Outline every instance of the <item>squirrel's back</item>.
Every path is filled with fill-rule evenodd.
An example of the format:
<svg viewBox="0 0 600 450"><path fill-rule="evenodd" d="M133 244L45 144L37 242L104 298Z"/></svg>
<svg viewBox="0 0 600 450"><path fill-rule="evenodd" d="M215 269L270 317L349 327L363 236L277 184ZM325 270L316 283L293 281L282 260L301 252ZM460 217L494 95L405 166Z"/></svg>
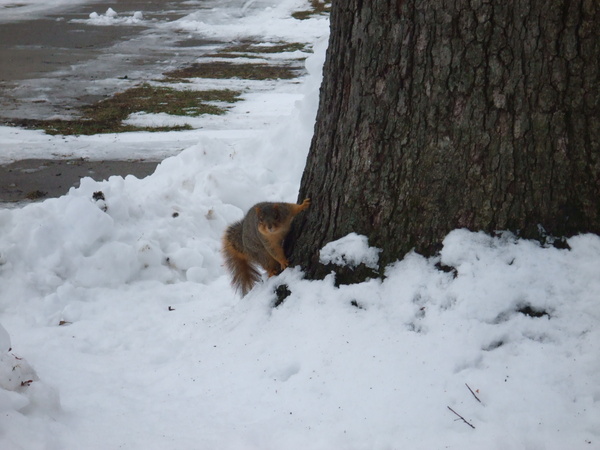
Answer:
<svg viewBox="0 0 600 450"><path fill-rule="evenodd" d="M261 277L255 265L261 265L270 277L276 275L286 268L289 264L285 255L282 244L289 230L293 217L310 206L310 199L305 199L302 204L280 203L265 202L256 204L249 210L244 219L229 226L223 237L223 252L226 266L232 277L232 285L245 295Z"/></svg>

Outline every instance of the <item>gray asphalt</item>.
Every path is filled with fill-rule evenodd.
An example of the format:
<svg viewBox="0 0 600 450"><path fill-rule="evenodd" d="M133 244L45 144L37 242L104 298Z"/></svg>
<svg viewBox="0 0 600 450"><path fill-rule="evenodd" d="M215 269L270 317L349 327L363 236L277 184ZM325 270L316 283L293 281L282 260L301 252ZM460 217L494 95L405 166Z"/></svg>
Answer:
<svg viewBox="0 0 600 450"><path fill-rule="evenodd" d="M66 194L70 188L78 186L81 178L90 177L98 181L102 181L114 175L133 175L142 178L152 173L159 162L137 161L100 161L72 160L57 160L27 159L0 166L0 202L8 202L38 201L50 197L56 197Z"/></svg>

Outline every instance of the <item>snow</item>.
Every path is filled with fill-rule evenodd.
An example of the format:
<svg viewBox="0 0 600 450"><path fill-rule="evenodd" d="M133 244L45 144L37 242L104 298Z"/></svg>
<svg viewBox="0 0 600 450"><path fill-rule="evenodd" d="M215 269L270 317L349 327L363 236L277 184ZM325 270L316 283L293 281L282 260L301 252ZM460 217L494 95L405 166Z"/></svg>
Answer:
<svg viewBox="0 0 600 450"><path fill-rule="evenodd" d="M322 34L323 27L328 25L328 19L323 16L316 16L310 20L296 20L290 15L295 11L310 9L309 3L296 0L282 0L277 2L254 0L247 0L242 8L237 10L236 20L232 20L232 15L230 10L220 7L215 8L209 16L204 9L166 25L182 32L198 33L206 37L221 39L229 39L239 36L241 31L245 36L260 36L272 41L285 40L293 42L300 42L319 38ZM256 15L251 12L256 9L262 10L260 20L256 20Z"/></svg>
<svg viewBox="0 0 600 450"><path fill-rule="evenodd" d="M317 281L305 280L299 268L289 268L278 277L266 278L242 299L232 290L219 253L221 233L254 203L265 200L295 201L315 118L326 40L326 21L320 17L301 22L316 51L306 64L308 72L299 85L278 85L275 93L248 93L249 116L271 109L284 112L261 126L250 118L243 130L237 112L222 116L212 129L154 134L157 152L171 140L184 139L185 150L162 161L154 174L144 179L113 177L100 183L87 178L65 197L0 211L0 449L396 449L600 449L600 236L582 235L568 239L569 250L547 247L503 233L495 237L456 229L445 238L440 256L428 259L414 253L386 268L384 279L336 288L333 275ZM28 141L53 152L96 141L89 154L100 158L114 140L130 140L132 148L148 139L146 133L62 139L2 127L0 141ZM221 23L214 34L270 31L274 35L295 35L284 13L305 2L287 0L240 17L241 24ZM364 238L352 236L326 247L321 255L356 255L356 261L374 262L378 251L369 248ZM206 24L193 14L176 25L197 34ZM274 289L285 283L292 294L276 307Z"/></svg>
<svg viewBox="0 0 600 450"><path fill-rule="evenodd" d="M368 237L354 233L351 233L346 236L335 241L330 242L323 247L320 252L319 257L320 262L324 264L331 263L340 266L345 266L356 267L362 263L366 266L374 269L378 269L378 264L380 249L368 246Z"/></svg>
<svg viewBox="0 0 600 450"><path fill-rule="evenodd" d="M73 22L80 22L98 26L106 26L123 24L128 25L139 24L144 20L142 11L136 11L130 16L121 17L115 10L109 7L104 14L100 14L95 11L89 14L89 19L82 20L78 19L74 19Z"/></svg>

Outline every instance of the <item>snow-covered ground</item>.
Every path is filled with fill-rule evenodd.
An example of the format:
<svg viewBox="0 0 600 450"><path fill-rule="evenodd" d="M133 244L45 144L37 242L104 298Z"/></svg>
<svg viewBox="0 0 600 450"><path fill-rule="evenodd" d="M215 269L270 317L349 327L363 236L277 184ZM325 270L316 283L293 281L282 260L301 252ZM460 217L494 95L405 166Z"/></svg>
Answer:
<svg viewBox="0 0 600 450"><path fill-rule="evenodd" d="M600 449L600 237L590 234L569 239L570 250L547 248L503 234L496 238L459 229L447 235L440 257L429 259L413 254L387 268L386 279L336 288L332 278L309 282L296 267L265 281L241 300L232 290L219 253L220 237L227 224L240 218L253 203L264 200L294 201L313 129L326 44L327 24L321 17L301 22L288 18L290 10L305 8L303 0L282 0L275 6L256 7L238 23L223 23L212 28L194 14L174 24L192 35L281 29L291 33L310 28L315 52L306 62L308 74L299 84L280 84L270 91L255 92L241 108L248 107L246 133L234 111L209 130L152 135L158 152L163 141L184 139L186 149L162 162L154 174L144 179L113 177L101 183L86 179L66 196L0 212L0 407L0 449L445 449ZM60 155L84 140L99 143L89 156L98 155L115 140L130 140L132 149L149 138L142 133L62 139L35 132L1 128L0 139L33 142ZM322 258L333 261L375 261L378 252L356 235L327 247ZM293 294L275 308L274 287L285 282ZM261 113L279 110L265 122ZM453 267L455 271L440 271L435 264Z"/></svg>

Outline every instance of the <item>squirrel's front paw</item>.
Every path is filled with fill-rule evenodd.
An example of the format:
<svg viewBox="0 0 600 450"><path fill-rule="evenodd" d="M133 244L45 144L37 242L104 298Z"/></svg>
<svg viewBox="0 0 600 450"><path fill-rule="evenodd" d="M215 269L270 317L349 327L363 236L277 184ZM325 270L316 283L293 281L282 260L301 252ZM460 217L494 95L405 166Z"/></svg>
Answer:
<svg viewBox="0 0 600 450"><path fill-rule="evenodd" d="M300 205L301 206L302 210L307 209L311 204L311 200L310 198L306 198Z"/></svg>

